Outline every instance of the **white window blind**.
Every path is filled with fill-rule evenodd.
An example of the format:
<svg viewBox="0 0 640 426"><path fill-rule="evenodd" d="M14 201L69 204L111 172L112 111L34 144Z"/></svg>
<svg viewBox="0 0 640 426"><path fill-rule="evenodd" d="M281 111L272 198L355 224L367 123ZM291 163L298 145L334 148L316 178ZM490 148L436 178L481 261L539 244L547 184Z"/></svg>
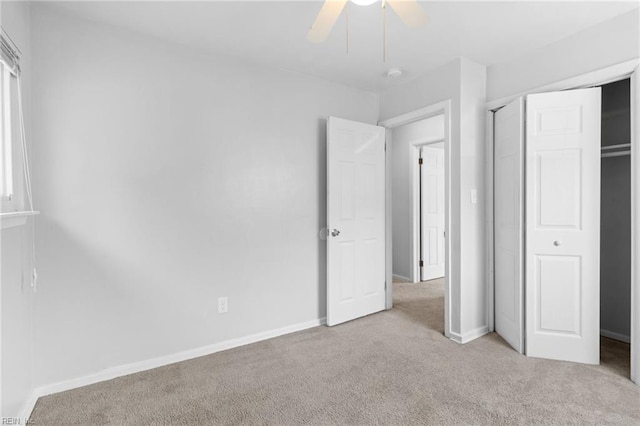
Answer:
<svg viewBox="0 0 640 426"><path fill-rule="evenodd" d="M13 165L12 133L11 116L11 75L8 68L4 62L0 62L0 153L1 157L0 168L0 197L2 204L2 212L14 210L15 198L13 192L13 174L14 170Z"/></svg>
<svg viewBox="0 0 640 426"><path fill-rule="evenodd" d="M20 69L20 61L21 51L16 45L8 34L2 28L0 31L0 59L3 63L9 70L12 74L17 75Z"/></svg>
<svg viewBox="0 0 640 426"><path fill-rule="evenodd" d="M20 59L20 51L8 34L2 29L0 33L0 170L0 187L1 213L33 211L33 207L24 121L22 99Z"/></svg>
<svg viewBox="0 0 640 426"><path fill-rule="evenodd" d="M4 230L7 221L14 221L18 218L25 219L39 212L34 211L29 168L22 97L20 58L21 52L8 34L0 26L0 198L2 202L0 213L0 221ZM31 285L36 291L37 275L35 264L35 236L34 221L31 220L31 264L32 270Z"/></svg>

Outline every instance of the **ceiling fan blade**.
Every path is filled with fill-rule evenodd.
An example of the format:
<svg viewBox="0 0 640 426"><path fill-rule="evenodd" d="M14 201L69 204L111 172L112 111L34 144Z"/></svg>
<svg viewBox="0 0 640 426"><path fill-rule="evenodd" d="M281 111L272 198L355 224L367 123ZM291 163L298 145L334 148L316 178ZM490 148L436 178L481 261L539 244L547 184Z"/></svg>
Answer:
<svg viewBox="0 0 640 426"><path fill-rule="evenodd" d="M328 36L343 10L348 0L326 0L316 18L307 36L308 40L315 43L318 43L326 40Z"/></svg>
<svg viewBox="0 0 640 426"><path fill-rule="evenodd" d="M427 14L418 3L417 0L386 0L386 3L388 3L394 11L409 28L418 28L424 26L428 19Z"/></svg>

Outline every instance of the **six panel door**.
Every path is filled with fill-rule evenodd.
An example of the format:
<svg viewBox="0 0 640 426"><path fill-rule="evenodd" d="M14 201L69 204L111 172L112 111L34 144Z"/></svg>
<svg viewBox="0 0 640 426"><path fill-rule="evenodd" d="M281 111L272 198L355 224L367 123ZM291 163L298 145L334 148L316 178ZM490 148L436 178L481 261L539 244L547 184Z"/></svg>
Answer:
<svg viewBox="0 0 640 426"><path fill-rule="evenodd" d="M495 331L517 351L524 353L524 218L524 98L519 98L510 104L497 111L494 116L494 211L495 307Z"/></svg>
<svg viewBox="0 0 640 426"><path fill-rule="evenodd" d="M425 281L445 277L445 243L444 239L445 217L445 182L444 147L424 146L421 150L422 165L421 170L421 259L423 263L421 270L421 281Z"/></svg>
<svg viewBox="0 0 640 426"><path fill-rule="evenodd" d="M329 234L327 240L327 324L331 326L386 309L385 307L385 128L333 117L328 118L327 155L327 218Z"/></svg>
<svg viewBox="0 0 640 426"><path fill-rule="evenodd" d="M526 171L525 190L526 220L525 266L526 274L526 352L529 356L595 364L599 364L600 323L599 319L600 181L600 145L601 93L600 87L532 95L527 96L526 115Z"/></svg>

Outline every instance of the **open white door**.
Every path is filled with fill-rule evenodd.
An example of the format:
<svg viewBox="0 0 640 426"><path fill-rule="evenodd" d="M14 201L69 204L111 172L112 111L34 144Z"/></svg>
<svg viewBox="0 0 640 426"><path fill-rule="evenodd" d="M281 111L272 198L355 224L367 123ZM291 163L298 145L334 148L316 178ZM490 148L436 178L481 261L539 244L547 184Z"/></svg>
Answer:
<svg viewBox="0 0 640 426"><path fill-rule="evenodd" d="M327 218L329 235L327 239L327 325L332 326L385 309L385 131L383 127L360 123L329 116L327 135Z"/></svg>
<svg viewBox="0 0 640 426"><path fill-rule="evenodd" d="M445 201L445 182L444 147L424 146L421 150L421 230L421 281L425 281L443 277L445 273L445 257L444 253L445 247L444 241L445 217L444 207Z"/></svg>
<svg viewBox="0 0 640 426"><path fill-rule="evenodd" d="M599 284L600 214L600 154L601 88L591 88L533 95L527 96L525 207L526 213L525 271L526 275L526 352L529 356L595 364L599 364L600 322Z"/></svg>
<svg viewBox="0 0 640 426"><path fill-rule="evenodd" d="M495 301L495 331L518 352L524 353L524 193L524 98L519 98L498 111L494 114L494 187Z"/></svg>

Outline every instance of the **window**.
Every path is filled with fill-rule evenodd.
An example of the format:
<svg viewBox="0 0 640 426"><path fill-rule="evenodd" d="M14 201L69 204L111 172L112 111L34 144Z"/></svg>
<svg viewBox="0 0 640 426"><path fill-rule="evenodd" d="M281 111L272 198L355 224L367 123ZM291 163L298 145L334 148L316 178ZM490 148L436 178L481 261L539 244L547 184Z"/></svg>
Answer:
<svg viewBox="0 0 640 426"><path fill-rule="evenodd" d="M2 212L16 210L15 201L13 173L14 175L13 147L11 111L11 74L8 67L4 63L0 62L0 151L1 155L0 172L0 197L2 205Z"/></svg>
<svg viewBox="0 0 640 426"><path fill-rule="evenodd" d="M0 214L8 213L33 211L30 194L30 184L28 176L28 164L26 156L26 144L23 124L20 79L20 51L3 29L0 34L0 191Z"/></svg>

